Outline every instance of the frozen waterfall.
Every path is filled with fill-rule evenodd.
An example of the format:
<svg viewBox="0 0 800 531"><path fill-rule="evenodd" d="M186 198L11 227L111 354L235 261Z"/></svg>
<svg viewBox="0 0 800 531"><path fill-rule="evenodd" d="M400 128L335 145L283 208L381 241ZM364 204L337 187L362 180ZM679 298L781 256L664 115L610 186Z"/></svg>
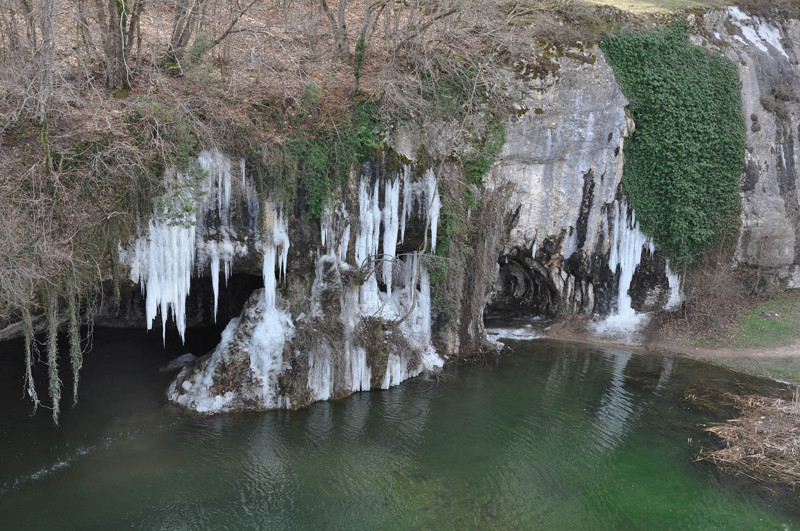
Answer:
<svg viewBox="0 0 800 531"><path fill-rule="evenodd" d="M655 247L652 238L644 234L640 229L633 210L629 211L627 200L623 198L622 200L615 200L611 206L612 212L611 240L608 266L612 273L619 271L617 290L616 305L611 314L594 328L602 336L625 337L636 332L640 326L646 322L648 314L636 312L632 306L632 302L629 292L636 269L642 261L643 253L655 253ZM675 308L681 302L680 281L678 275L672 272L667 261L666 271L670 292L666 309Z"/></svg>
<svg viewBox="0 0 800 531"><path fill-rule="evenodd" d="M120 246L120 260L130 267L130 279L140 284L145 301L147 330L151 329L156 316L161 313L162 335L165 339L167 319L171 312L181 338L185 339L186 321L186 300L189 294L192 275L201 273L206 267L210 269L214 302L214 317L217 315L221 274L226 283L231 274L234 257L245 255L248 250L244 244L238 243L237 236L231 224L230 213L233 185L230 160L218 151L204 151L198 156L196 170L185 173L176 173L167 177L170 182L167 193L160 201L161 206L150 218L146 231L141 231L138 237L126 247ZM248 215L257 219L258 202L249 200L256 193L253 184L247 182L242 171L244 194L248 197Z"/></svg>

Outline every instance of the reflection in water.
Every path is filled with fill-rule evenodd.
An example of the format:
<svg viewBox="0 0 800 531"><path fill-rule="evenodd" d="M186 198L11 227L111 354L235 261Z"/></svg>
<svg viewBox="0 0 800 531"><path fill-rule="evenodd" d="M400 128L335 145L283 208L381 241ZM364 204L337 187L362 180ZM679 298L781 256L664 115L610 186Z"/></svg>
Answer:
<svg viewBox="0 0 800 531"><path fill-rule="evenodd" d="M544 343L514 343L514 352L495 366L448 367L442 381L414 380L387 391L360 393L344 400L316 404L305 410L199 417L165 406L157 370L162 358L130 351L137 344L124 336L99 335L93 356L87 356L86 389L80 408L67 412L58 431L43 417L27 418L22 410L1 413L0 518L8 528L72 527L205 528L614 528L641 527L706 528L795 526L795 516L776 512L773 499L763 499L747 486L731 485L703 464L694 463L686 439L698 436L697 423L715 420L675 405L686 388L701 381L745 380L719 369L678 358L636 355L626 350Z"/></svg>
<svg viewBox="0 0 800 531"><path fill-rule="evenodd" d="M660 376L656 386L656 391L658 391L667 384L672 376L672 371L674 360L673 356L662 356L661 359L662 366L663 368Z"/></svg>
<svg viewBox="0 0 800 531"><path fill-rule="evenodd" d="M629 423L629 418L634 412L634 406L631 394L624 389L625 378L624 373L632 354L628 352L604 352L603 357L611 362L610 385L601 398L601 404L595 416L595 420L593 424L591 438L593 446L598 450L607 450L615 447L622 442L625 432L632 427Z"/></svg>

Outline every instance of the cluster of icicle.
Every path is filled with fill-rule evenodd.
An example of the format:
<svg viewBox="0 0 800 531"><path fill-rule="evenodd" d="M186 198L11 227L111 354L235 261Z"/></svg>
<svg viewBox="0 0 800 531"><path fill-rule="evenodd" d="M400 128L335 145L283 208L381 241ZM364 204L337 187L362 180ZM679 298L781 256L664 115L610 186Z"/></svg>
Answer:
<svg viewBox="0 0 800 531"><path fill-rule="evenodd" d="M401 352L390 353L381 388L387 389L421 373L443 365L443 361L436 353L431 342L431 304L429 275L416 252L398 257L396 253L398 243L404 243L406 224L415 208L421 211L429 226L431 250L435 249L436 235L441 204L434 174L428 169L422 181L412 182L410 166L405 166L402 183L402 211L400 203L401 178L387 179L383 182L383 209L380 205L380 180L372 181L368 175L362 175L359 187L359 205L358 228L355 243L355 264L368 273L362 285L343 288L341 304L341 320L344 327L346 366L344 385L352 391L370 390L371 370L367 363L366 351L355 340L356 328L362 317L372 317L399 322L399 331L414 350L421 354L421 364L414 364ZM319 299L319 294L325 287L322 272L326 266L345 270L350 267L345 260L351 228L348 214L342 204L335 213L327 213L322 222L322 249L318 252L316 274L312 292L312 304ZM324 400L332 396L334 385L333 369L328 357L311 354L309 360L308 389L313 399ZM314 313L322 312L319 304L313 304Z"/></svg>
<svg viewBox="0 0 800 531"><path fill-rule="evenodd" d="M201 274L209 267L214 295L214 314L216 319L221 272L226 283L230 275L234 257L247 254L247 247L237 239L237 235L230 223L230 209L233 183L231 161L218 151L202 151L197 160L204 176L199 182L192 182L192 176L177 174L174 178L174 188L179 191L171 200L176 205L166 205L149 219L147 229L127 248L120 248L120 260L130 267L130 280L140 284L145 301L147 329L151 329L156 316L160 313L162 325L162 334L165 334L168 317L171 312L181 338L185 339L186 321L186 304L192 276ZM254 185L245 178L244 160L240 162L241 184L248 199L247 205L251 219L258 219L258 202L249 199L256 197Z"/></svg>
<svg viewBox="0 0 800 531"><path fill-rule="evenodd" d="M643 322L647 314L637 313L633 308L629 292L635 271L641 262L644 253L654 254L655 250L653 239L641 231L633 209L629 210L627 201L624 197L622 200L615 200L611 206L612 210L611 242L608 266L612 273L619 271L619 279L617 289L616 305L612 312L596 329L602 334L633 333ZM665 309L673 309L681 303L680 277L672 271L667 260L665 272L669 283L670 293Z"/></svg>
<svg viewBox="0 0 800 531"><path fill-rule="evenodd" d="M402 178L372 180L367 174L360 179L358 219L354 222L343 204L326 212L321 222L321 247L317 253L316 273L311 295L311 307L315 317L340 319L344 330L344 370L334 370L333 346L324 346L293 354L308 357L307 389L311 401L331 399L335 388L356 392L370 389L372 373L367 361L367 354L357 337L359 324L364 316L399 322L398 331L419 357L412 361L407 351L389 352L386 372L380 387L388 388L420 373L444 365L431 344L431 311L430 280L417 252L396 256L397 245L404 242L406 224L415 212L421 212L429 229L429 248L434 249L441 204L433 171L428 171L421 181L412 182L410 167L406 167ZM219 344L207 359L183 370L169 387L168 396L175 403L202 413L214 413L243 408L270 409L292 407L291 397L280 395L278 379L291 365L283 353L294 332L295 323L280 298L277 286L285 277L290 243L285 219L275 208L266 204L261 242L264 288L252 295L241 315L227 324ZM146 274L136 271L149 299L154 280L159 291L152 296L161 304L162 316L169 308L181 319L193 264L191 251L198 249L197 226L161 227L154 223L156 239L160 230L184 235L184 244L172 245L158 240L156 245L142 246L147 252L132 252L136 264L147 264ZM342 272L351 268L347 255L353 227L356 231L354 258L358 268L370 272L363 283L342 288L338 315L324 316L319 298L326 286L323 271L331 266ZM244 359L249 359L248 381L229 388L216 380ZM224 201L211 208L228 208ZM345 379L335 383L334 376Z"/></svg>

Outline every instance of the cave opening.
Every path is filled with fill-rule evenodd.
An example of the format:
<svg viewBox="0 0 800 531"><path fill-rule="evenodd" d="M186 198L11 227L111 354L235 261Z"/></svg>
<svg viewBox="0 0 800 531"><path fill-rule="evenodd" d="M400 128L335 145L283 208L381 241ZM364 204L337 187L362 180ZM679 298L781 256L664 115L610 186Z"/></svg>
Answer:
<svg viewBox="0 0 800 531"><path fill-rule="evenodd" d="M540 317L549 319L555 317L558 309L558 294L548 275L546 269L532 258L502 257L499 263L498 278L495 291L486 307L486 316L491 318L504 316L511 317Z"/></svg>

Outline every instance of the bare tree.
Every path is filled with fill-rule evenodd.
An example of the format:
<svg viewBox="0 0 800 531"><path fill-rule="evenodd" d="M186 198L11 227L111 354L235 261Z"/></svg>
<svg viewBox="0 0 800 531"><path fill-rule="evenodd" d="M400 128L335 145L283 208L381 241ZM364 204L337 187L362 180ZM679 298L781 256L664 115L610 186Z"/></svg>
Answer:
<svg viewBox="0 0 800 531"><path fill-rule="evenodd" d="M200 35L208 6L208 0L176 0L168 53L168 58L180 65L191 42ZM223 40L236 31L236 26L239 21L258 0L250 0L244 3L237 0L227 5L229 14L227 25L214 38L203 44L201 52L205 52L219 45Z"/></svg>
<svg viewBox="0 0 800 531"><path fill-rule="evenodd" d="M95 0L96 16L101 28L104 52L103 58L104 64L105 83L108 88L122 90L130 86L132 71L129 65L129 60L133 43L140 31L140 17L148 0Z"/></svg>
<svg viewBox="0 0 800 531"><path fill-rule="evenodd" d="M350 45L348 39L346 23L346 10L347 0L338 0L338 8L335 17L326 0L320 0L320 4L329 22L334 40L335 44L336 56L349 63L352 56L350 50Z"/></svg>

